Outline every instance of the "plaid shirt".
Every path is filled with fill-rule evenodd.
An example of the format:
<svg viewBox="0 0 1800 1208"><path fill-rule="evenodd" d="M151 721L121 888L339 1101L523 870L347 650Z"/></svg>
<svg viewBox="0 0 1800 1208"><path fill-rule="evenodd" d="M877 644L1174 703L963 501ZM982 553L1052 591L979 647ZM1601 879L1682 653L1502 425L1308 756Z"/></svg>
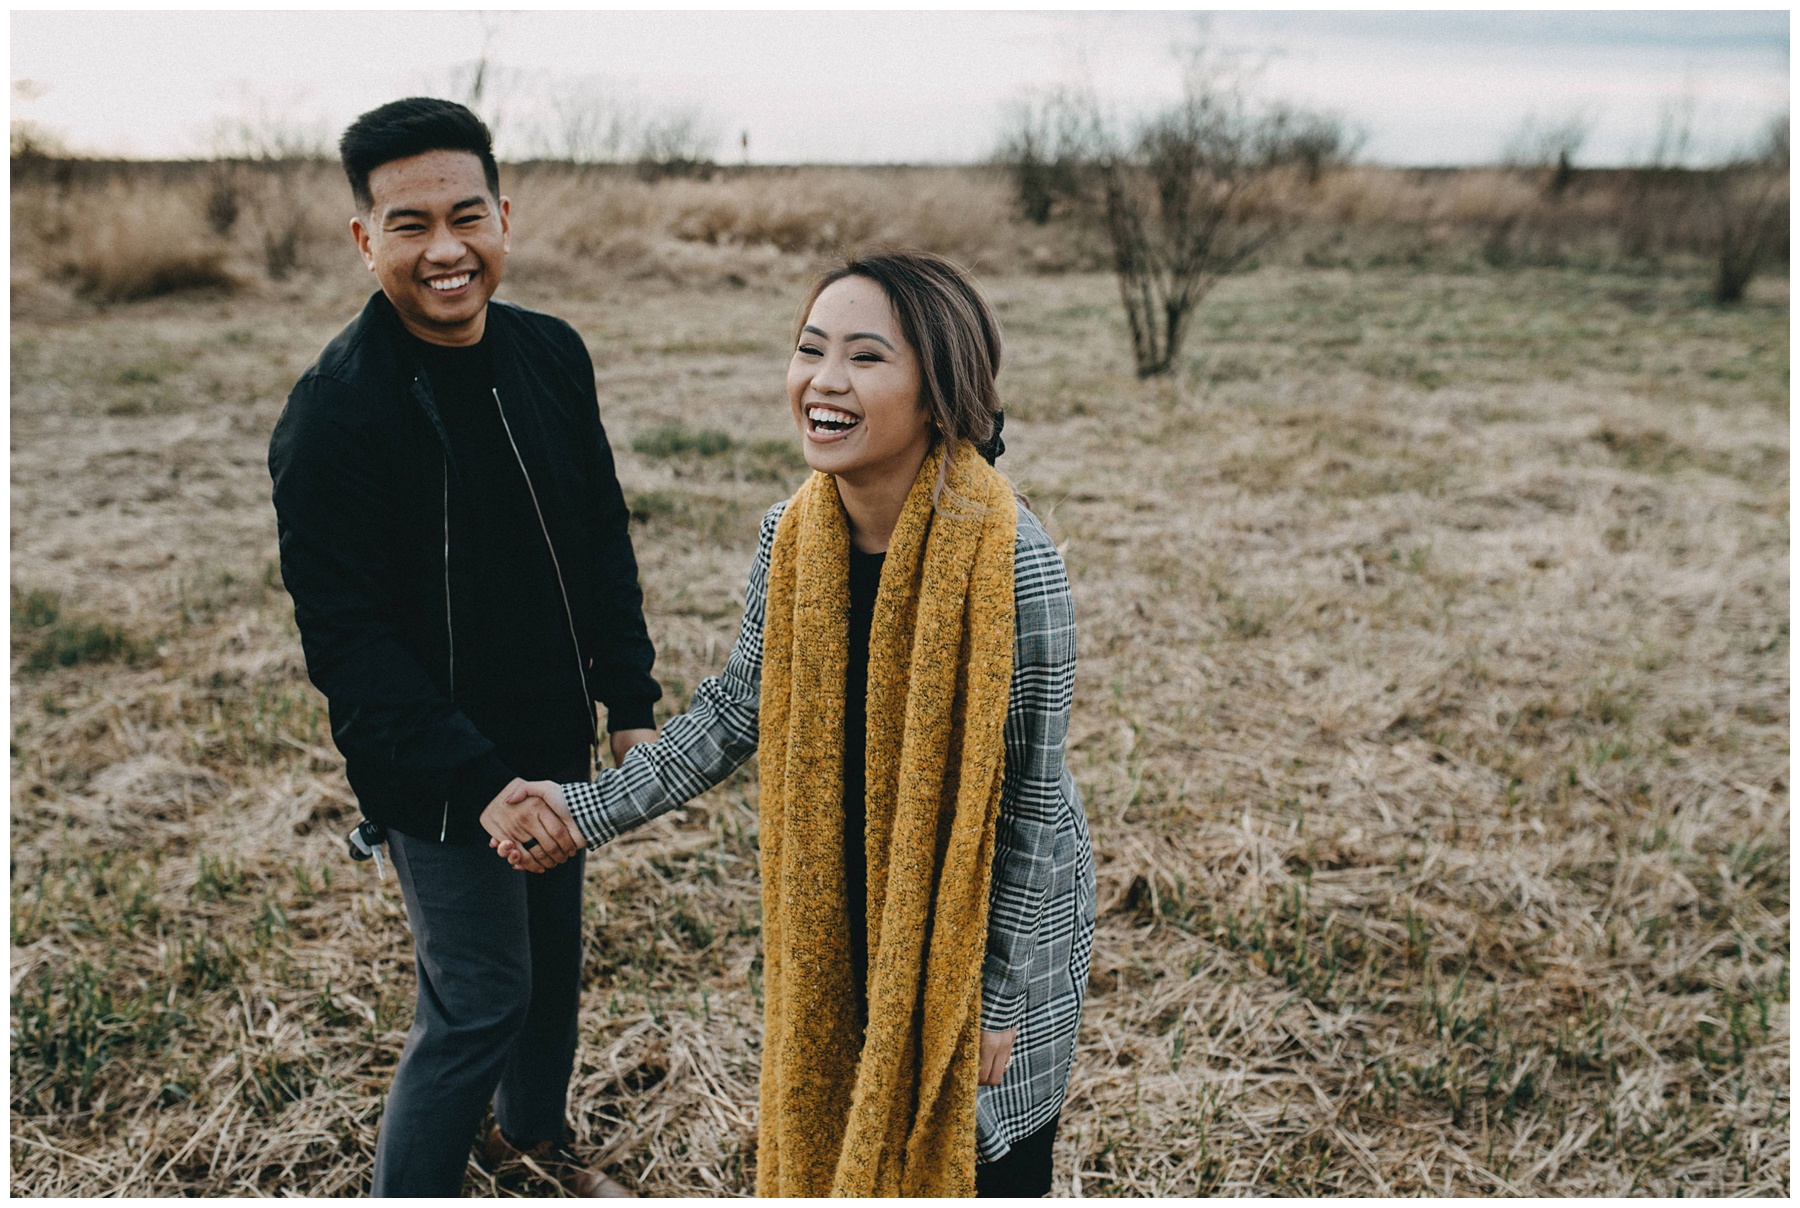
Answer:
<svg viewBox="0 0 1800 1208"><path fill-rule="evenodd" d="M989 1030L1019 1029L1001 1085L979 1087L977 1103L978 1160L994 1161L1058 1112L1066 1094L1087 979L1095 921L1094 867L1083 805L1063 759L1075 671L1076 637L1070 592L1061 556L1035 516L1021 506L1015 552L1016 638L1010 701L1004 728L1005 766L992 879L988 942L983 970L982 1027ZM748 584L741 632L722 673L699 684L687 713L669 720L656 742L634 746L619 769L603 770L594 782L563 785L571 814L592 847L605 843L718 784L756 753L766 593L771 547L785 501L767 511Z"/></svg>

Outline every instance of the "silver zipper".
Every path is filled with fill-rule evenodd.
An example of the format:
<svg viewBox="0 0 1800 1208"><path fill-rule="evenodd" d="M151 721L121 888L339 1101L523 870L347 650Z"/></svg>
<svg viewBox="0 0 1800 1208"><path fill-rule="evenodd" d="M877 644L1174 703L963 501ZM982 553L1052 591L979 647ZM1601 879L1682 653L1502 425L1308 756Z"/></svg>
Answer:
<svg viewBox="0 0 1800 1208"><path fill-rule="evenodd" d="M450 504L448 488L448 462L446 453L443 464L443 565L444 592L448 649L449 691L453 702L455 689L454 639L452 615L450 568Z"/></svg>
<svg viewBox="0 0 1800 1208"><path fill-rule="evenodd" d="M589 689L581 659L572 613L559 563L529 474L512 433L496 387L491 392L517 462L524 478L551 558L564 608L579 678L582 688L584 708L592 743L598 747L598 730L593 708L593 699Z"/></svg>
<svg viewBox="0 0 1800 1208"><path fill-rule="evenodd" d="M443 459L443 570L450 695L453 704L455 691L454 638L452 616L450 572L450 504L448 488L448 457L446 452ZM443 812L440 830L440 843L444 842L447 835L447 828L449 803L447 799L443 802Z"/></svg>

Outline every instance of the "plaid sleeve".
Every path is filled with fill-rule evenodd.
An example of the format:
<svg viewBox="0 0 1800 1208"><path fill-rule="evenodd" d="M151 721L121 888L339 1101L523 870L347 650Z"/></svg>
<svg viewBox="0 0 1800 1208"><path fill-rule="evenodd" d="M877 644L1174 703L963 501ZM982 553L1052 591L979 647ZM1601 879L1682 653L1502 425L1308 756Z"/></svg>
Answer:
<svg viewBox="0 0 1800 1208"><path fill-rule="evenodd" d="M569 811L591 848L599 846L689 800L724 780L756 752L767 577L775 529L786 502L773 506L764 516L757 553L745 592L745 608L740 634L721 673L700 683L686 712L668 721L655 741L635 745L617 769L602 769L595 780L562 785Z"/></svg>
<svg viewBox="0 0 1800 1208"><path fill-rule="evenodd" d="M1052 871L1059 819L1063 809L1064 749L1072 700L1076 650L1076 633L1069 586L1061 556L1034 517L1022 510L1015 556L1016 635L1013 678L1005 730L1005 765L992 880L987 951L983 971L982 1004L983 1029L1000 1031L1018 1027L1026 1009L1028 976Z"/></svg>

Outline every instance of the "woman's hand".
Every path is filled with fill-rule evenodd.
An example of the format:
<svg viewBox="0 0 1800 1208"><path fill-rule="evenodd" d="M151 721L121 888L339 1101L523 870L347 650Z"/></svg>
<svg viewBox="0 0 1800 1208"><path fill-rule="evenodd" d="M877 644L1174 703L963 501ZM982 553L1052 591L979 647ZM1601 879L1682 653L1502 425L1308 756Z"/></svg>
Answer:
<svg viewBox="0 0 1800 1208"><path fill-rule="evenodd" d="M490 846L514 868L525 871L544 872L561 865L584 848L585 841L568 811L560 784L548 781L530 782L515 780L482 817L483 826L490 832ZM508 825L509 821L523 818L537 819L537 825ZM494 814L494 824L490 824L489 814Z"/></svg>
<svg viewBox="0 0 1800 1208"><path fill-rule="evenodd" d="M1004 1031L981 1030L980 1037L978 1085L996 1086L1000 1084L1008 1063L1017 1032L1017 1028Z"/></svg>

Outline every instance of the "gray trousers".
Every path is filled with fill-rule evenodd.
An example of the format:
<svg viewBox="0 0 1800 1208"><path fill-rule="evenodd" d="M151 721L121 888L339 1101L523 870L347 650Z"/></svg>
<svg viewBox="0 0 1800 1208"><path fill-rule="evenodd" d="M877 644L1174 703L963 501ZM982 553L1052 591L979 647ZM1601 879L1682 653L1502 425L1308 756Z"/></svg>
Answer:
<svg viewBox="0 0 1800 1208"><path fill-rule="evenodd" d="M439 844L389 831L388 846L399 881L415 946L418 985L414 1020L398 1064L380 1124L371 1193L376 1196L458 1196L472 1143L490 1100L504 1135L524 1145L563 1137L566 1095L575 1051L582 954L581 906L585 853L544 875L515 871L488 847Z"/></svg>

